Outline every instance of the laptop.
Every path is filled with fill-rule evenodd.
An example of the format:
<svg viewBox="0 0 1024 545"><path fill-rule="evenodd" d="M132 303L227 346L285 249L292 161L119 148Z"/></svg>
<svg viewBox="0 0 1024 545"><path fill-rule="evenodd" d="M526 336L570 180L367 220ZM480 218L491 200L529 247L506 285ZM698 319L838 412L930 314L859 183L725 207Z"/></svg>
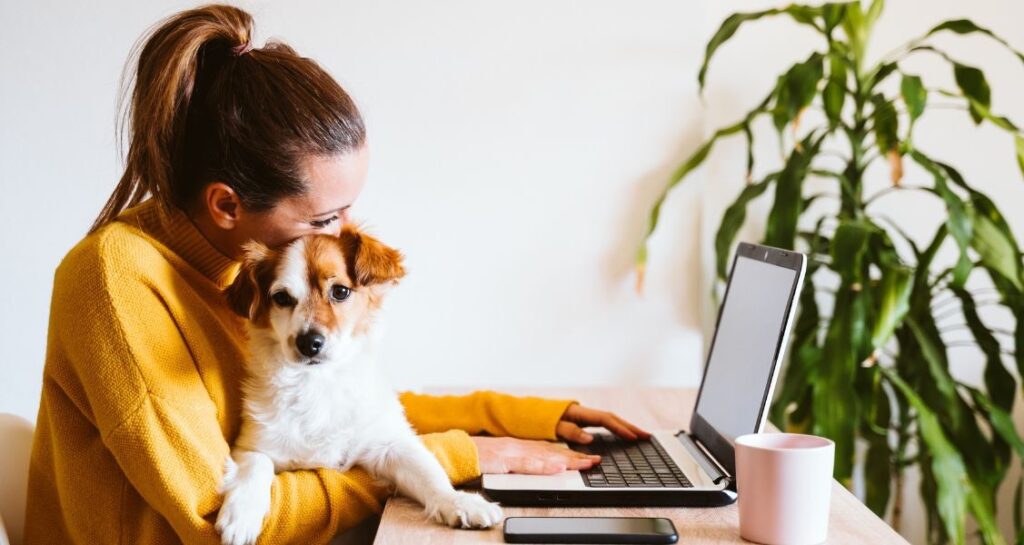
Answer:
<svg viewBox="0 0 1024 545"><path fill-rule="evenodd" d="M567 471L554 475L484 474L481 486L486 497L506 505L541 506L714 506L731 504L736 499L734 441L740 435L762 431L796 308L806 268L805 256L796 252L740 242L734 258L688 430L653 430L651 440L624 441L608 433L594 433L594 441L586 445L570 444L573 450L602 455L601 463L586 471Z"/></svg>

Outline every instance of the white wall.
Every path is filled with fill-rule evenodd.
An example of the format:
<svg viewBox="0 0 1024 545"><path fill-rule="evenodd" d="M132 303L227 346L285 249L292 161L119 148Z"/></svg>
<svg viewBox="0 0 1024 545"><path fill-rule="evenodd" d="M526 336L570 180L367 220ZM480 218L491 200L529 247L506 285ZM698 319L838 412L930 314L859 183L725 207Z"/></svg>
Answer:
<svg viewBox="0 0 1024 545"><path fill-rule="evenodd" d="M328 68L359 102L369 125L372 159L370 182L355 211L380 237L406 251L411 274L392 299L391 327L384 362L400 387L627 384L697 384L710 308L711 240L722 211L743 185L743 145L729 141L666 204L662 225L654 240L645 297L632 293L631 261L650 205L670 172L713 128L733 121L762 97L782 69L818 44L812 35L780 19L744 28L721 52L710 72L704 107L697 96L695 78L706 41L729 12L775 5L764 0L680 2L676 1L369 1L355 2L245 2L257 20L257 45L278 36ZM0 2L0 222L0 281L0 410L35 418L44 355L52 272L64 253L81 237L120 175L113 130L118 79L129 48L147 26L193 2ZM962 113L942 110L921 122L917 145L950 160L1000 203L1020 235L1024 226L1014 213L1024 201L1024 186L1013 162L1008 138L988 128L974 129ZM877 56L947 17L969 16L1024 48L1020 30L1024 6L1011 0L956 1L890 0L872 51ZM994 108L1023 124L1024 66L985 40L950 37L939 41L958 48L960 58L985 68L994 89ZM895 197L885 205L923 237L941 217L941 211ZM912 65L934 81L953 86L942 65L924 60ZM954 352L960 375L976 378L979 359L974 354ZM910 512L905 533L920 542L921 516ZM758 239L760 220L755 212L743 236ZM917 486L910 483L907 508L913 509ZM768 166L774 145L758 148Z"/></svg>

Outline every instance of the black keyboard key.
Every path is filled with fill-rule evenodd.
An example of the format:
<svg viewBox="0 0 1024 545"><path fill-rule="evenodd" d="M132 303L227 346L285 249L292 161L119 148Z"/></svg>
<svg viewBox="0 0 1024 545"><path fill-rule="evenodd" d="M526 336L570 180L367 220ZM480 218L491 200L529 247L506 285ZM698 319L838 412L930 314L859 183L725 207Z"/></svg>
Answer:
<svg viewBox="0 0 1024 545"><path fill-rule="evenodd" d="M628 442L609 434L594 434L594 441L587 445L573 445L574 450L591 454L598 454L602 456L602 462L590 469L581 472L587 485L594 487L685 487L692 486L657 441Z"/></svg>

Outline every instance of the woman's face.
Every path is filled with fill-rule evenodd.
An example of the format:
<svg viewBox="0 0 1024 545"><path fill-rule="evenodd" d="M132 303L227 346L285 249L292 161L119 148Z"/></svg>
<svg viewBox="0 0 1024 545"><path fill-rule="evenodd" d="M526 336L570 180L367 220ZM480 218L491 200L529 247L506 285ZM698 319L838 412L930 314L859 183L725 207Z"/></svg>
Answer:
<svg viewBox="0 0 1024 545"><path fill-rule="evenodd" d="M307 190L301 195L283 199L272 209L261 212L240 213L233 238L238 240L238 246L249 240L256 240L272 247L281 245L307 234L327 234L338 235L342 224L348 220L349 209L363 189L366 181L368 162L368 146L364 145L354 151L332 156L310 156L304 162L303 167Z"/></svg>

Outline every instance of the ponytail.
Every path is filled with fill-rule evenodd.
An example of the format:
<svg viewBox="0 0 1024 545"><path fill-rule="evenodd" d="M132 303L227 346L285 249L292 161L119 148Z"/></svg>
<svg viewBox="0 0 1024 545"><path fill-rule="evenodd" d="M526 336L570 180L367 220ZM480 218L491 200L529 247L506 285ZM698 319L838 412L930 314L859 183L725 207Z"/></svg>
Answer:
<svg viewBox="0 0 1024 545"><path fill-rule="evenodd" d="M125 116L128 120L129 145L123 175L91 228L90 233L113 221L121 211L151 196L163 210L193 206L207 183L220 180L234 189L246 207L256 210L269 209L283 197L301 194L305 189L299 162L309 154L322 155L349 152L361 146L365 139L365 129L358 109L338 83L311 59L301 57L287 45L273 42L262 48L252 49L253 19L247 12L231 6L210 5L178 13L159 23L144 41L138 56L129 108Z"/></svg>

